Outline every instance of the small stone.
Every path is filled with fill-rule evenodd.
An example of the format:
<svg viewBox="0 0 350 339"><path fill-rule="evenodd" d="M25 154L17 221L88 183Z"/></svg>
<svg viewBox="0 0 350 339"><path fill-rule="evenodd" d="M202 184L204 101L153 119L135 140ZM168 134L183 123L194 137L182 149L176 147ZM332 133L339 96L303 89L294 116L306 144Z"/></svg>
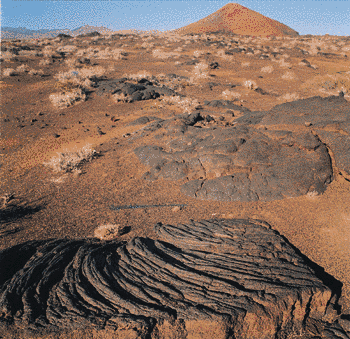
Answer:
<svg viewBox="0 0 350 339"><path fill-rule="evenodd" d="M214 118L212 116L208 115L207 115L205 119L207 122L214 121Z"/></svg>
<svg viewBox="0 0 350 339"><path fill-rule="evenodd" d="M172 212L177 212L181 210L182 208L180 206L176 206L172 208Z"/></svg>
<svg viewBox="0 0 350 339"><path fill-rule="evenodd" d="M61 136L59 134L55 133L52 135L56 138L59 138Z"/></svg>
<svg viewBox="0 0 350 339"><path fill-rule="evenodd" d="M305 126L308 127L309 127L313 124L310 122L305 122Z"/></svg>

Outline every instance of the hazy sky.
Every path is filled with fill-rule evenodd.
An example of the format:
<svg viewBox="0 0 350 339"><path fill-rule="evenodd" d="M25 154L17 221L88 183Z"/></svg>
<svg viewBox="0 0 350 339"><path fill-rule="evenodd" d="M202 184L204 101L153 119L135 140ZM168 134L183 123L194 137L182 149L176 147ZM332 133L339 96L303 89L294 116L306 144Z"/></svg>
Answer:
<svg viewBox="0 0 350 339"><path fill-rule="evenodd" d="M152 1L148 0L140 1L129 0L81 1L77 0L67 1L58 0L44 1L34 1L2 0L1 26L20 27L25 27L29 29L74 29L84 25L103 26L113 30L128 29L153 30L153 29L166 30L178 28L199 20L214 12L226 4L232 2L238 3L286 25L302 34L313 34L350 35L350 4L348 0L327 1L283 0L278 1L264 0L247 1L243 0L231 1L203 1L199 0L185 1Z"/></svg>

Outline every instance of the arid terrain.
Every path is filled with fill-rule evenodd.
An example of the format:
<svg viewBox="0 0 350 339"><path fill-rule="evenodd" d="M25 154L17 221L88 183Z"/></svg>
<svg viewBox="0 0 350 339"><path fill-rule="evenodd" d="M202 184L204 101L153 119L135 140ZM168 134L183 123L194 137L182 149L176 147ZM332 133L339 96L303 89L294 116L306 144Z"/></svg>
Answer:
<svg viewBox="0 0 350 339"><path fill-rule="evenodd" d="M191 220L218 220L222 223L245 219L245 228L258 227L262 220L280 235L283 239L318 272L316 285L330 292L323 307L334 306L333 313L321 314L323 323L336 324L331 332L308 332L285 330L284 337L267 328L259 332L258 322L251 319L252 328L246 324L233 335L226 327L210 333L201 332L200 325L177 322L158 327L158 338L276 338L348 338L350 333L350 90L350 38L335 36L285 36L267 37L242 35L226 32L186 34L168 32L163 34L114 34L110 35L90 34L73 38L63 35L51 39L2 41L1 118L1 201L0 251L30 241L34 249L44 245L42 241L57 239L90 241L94 244L132 243L133 239L162 239L154 225L194 225ZM1 338L22 337L16 330L16 317L23 326L26 307L16 313L6 306L16 292L6 290L11 281L0 277L0 299ZM125 335L109 333L110 338L152 338L146 330L133 330L130 324ZM311 307L296 297L299 304L293 301L292 318L296 320L298 306L306 318ZM170 243L190 253L192 246L171 238ZM31 335L36 338L56 338L53 334L42 334L37 328ZM98 332L83 332L86 338L99 338ZM36 280L45 270L45 264L37 266ZM271 303L283 303L284 298L282 292ZM37 251L17 248L24 256ZM71 331L60 338L75 337ZM191 232L187 230L183 239L189 239ZM205 232L194 236L196 242ZM262 185L257 177L266 179Z"/></svg>

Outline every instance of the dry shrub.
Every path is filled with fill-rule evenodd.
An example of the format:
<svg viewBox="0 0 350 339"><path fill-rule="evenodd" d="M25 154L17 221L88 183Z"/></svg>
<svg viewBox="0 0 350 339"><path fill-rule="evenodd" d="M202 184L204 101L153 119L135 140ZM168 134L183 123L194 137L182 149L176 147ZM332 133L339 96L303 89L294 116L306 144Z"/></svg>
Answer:
<svg viewBox="0 0 350 339"><path fill-rule="evenodd" d="M183 112L187 113L191 113L194 110L199 106L199 103L197 99L185 98L183 98L179 96L165 96L159 99L162 103L169 105L175 105L183 109Z"/></svg>
<svg viewBox="0 0 350 339"><path fill-rule="evenodd" d="M193 56L198 58L199 57L203 55L204 54L206 53L204 51L196 50L193 52Z"/></svg>
<svg viewBox="0 0 350 339"><path fill-rule="evenodd" d="M126 60L126 58L125 58L128 54L128 53L121 49L115 49L111 51L112 55L112 58L116 60Z"/></svg>
<svg viewBox="0 0 350 339"><path fill-rule="evenodd" d="M5 52L1 52L1 55L0 60L3 61L17 61L18 59L16 55L8 51L3 51Z"/></svg>
<svg viewBox="0 0 350 339"><path fill-rule="evenodd" d="M56 55L56 51L55 51L53 46L47 46L42 50L42 54L46 57L52 57Z"/></svg>
<svg viewBox="0 0 350 339"><path fill-rule="evenodd" d="M66 59L65 62L67 66L71 68L75 67L79 67L80 65L80 63L79 63L77 58L68 58L70 59Z"/></svg>
<svg viewBox="0 0 350 339"><path fill-rule="evenodd" d="M286 59L290 58L290 55L286 54L283 54L282 57Z"/></svg>
<svg viewBox="0 0 350 339"><path fill-rule="evenodd" d="M94 55L95 58L102 59L108 59L123 60L127 59L125 58L128 54L123 49L117 48L112 50L109 46L105 50L101 51Z"/></svg>
<svg viewBox="0 0 350 339"><path fill-rule="evenodd" d="M295 73L288 71L287 72L283 74L281 78L285 80L298 80L298 79Z"/></svg>
<svg viewBox="0 0 350 339"><path fill-rule="evenodd" d="M253 90L259 89L258 88L258 86L256 82L252 80L247 80L243 82L243 86L248 89Z"/></svg>
<svg viewBox="0 0 350 339"><path fill-rule="evenodd" d="M29 70L28 75L37 75L41 76L45 74L44 73L42 70L30 69L30 72Z"/></svg>
<svg viewBox="0 0 350 339"><path fill-rule="evenodd" d="M44 66L50 65L52 64L52 60L48 58L44 59L42 59L39 63L39 65Z"/></svg>
<svg viewBox="0 0 350 339"><path fill-rule="evenodd" d="M58 156L54 157L48 162L43 164L50 167L56 172L72 172L78 169L83 163L91 161L95 157L97 153L91 146L92 145L88 144L81 149L76 151L70 152L58 153L57 152Z"/></svg>
<svg viewBox="0 0 350 339"><path fill-rule="evenodd" d="M223 99L228 100L238 100L241 96L241 94L240 93L228 90L224 91L223 91L221 95Z"/></svg>
<svg viewBox="0 0 350 339"><path fill-rule="evenodd" d="M28 65L25 64L18 66L16 69L17 72L21 73L28 72L30 71L30 67Z"/></svg>
<svg viewBox="0 0 350 339"><path fill-rule="evenodd" d="M40 56L44 55L40 52L35 50L22 50L17 53L21 56L29 57L32 56Z"/></svg>
<svg viewBox="0 0 350 339"><path fill-rule="evenodd" d="M117 93L116 93L112 95L112 99L116 102L124 102L122 103L130 102L132 101L131 97L121 92Z"/></svg>
<svg viewBox="0 0 350 339"><path fill-rule="evenodd" d="M65 108L71 106L77 102L82 102L86 100L86 95L84 91L80 88L73 88L73 89L59 93L55 93L50 95L49 98L53 105L57 107L58 108Z"/></svg>
<svg viewBox="0 0 350 339"><path fill-rule="evenodd" d="M261 67L261 72L266 73L272 73L274 69L273 66L267 66L262 68Z"/></svg>
<svg viewBox="0 0 350 339"><path fill-rule="evenodd" d="M122 229L120 226L120 224L105 224L107 225L102 225L96 229L95 229L94 233L94 237L95 237L101 240L111 240L116 238L122 234Z"/></svg>
<svg viewBox="0 0 350 339"><path fill-rule="evenodd" d="M233 55L227 55L225 52L225 50L220 50L217 52L217 56L218 56L223 59L227 61L232 61L234 59Z"/></svg>
<svg viewBox="0 0 350 339"><path fill-rule="evenodd" d="M342 91L345 93L350 93L350 74L328 74L324 75L318 75L302 84L301 88L305 90L314 89L312 90L329 91Z"/></svg>
<svg viewBox="0 0 350 339"><path fill-rule="evenodd" d="M66 46L62 46L57 48L57 52L62 52L66 54L72 54L76 52L78 48L76 47L78 46L72 45L64 45Z"/></svg>
<svg viewBox="0 0 350 339"><path fill-rule="evenodd" d="M139 71L138 73L134 74L129 74L131 75L125 74L122 76L130 80L139 80L144 78L146 79L150 79L152 78L152 74L151 73L146 71L147 70L142 70L144 71Z"/></svg>
<svg viewBox="0 0 350 339"><path fill-rule="evenodd" d="M153 48L154 47L154 43L143 42L141 45L142 48Z"/></svg>
<svg viewBox="0 0 350 339"><path fill-rule="evenodd" d="M209 76L209 67L208 63L205 62L201 62L194 66L192 73L195 79L204 78L208 78Z"/></svg>
<svg viewBox="0 0 350 339"><path fill-rule="evenodd" d="M291 67L291 64L287 62L286 63L284 59L281 59L276 62L278 63L280 67L288 68Z"/></svg>
<svg viewBox="0 0 350 339"><path fill-rule="evenodd" d="M312 45L308 51L308 53L312 56L316 56L319 51L321 50L320 47L313 45L313 47Z"/></svg>
<svg viewBox="0 0 350 339"><path fill-rule="evenodd" d="M84 56L87 55L88 51L87 53L87 49L80 49L76 52L75 56L78 57Z"/></svg>
<svg viewBox="0 0 350 339"><path fill-rule="evenodd" d="M67 72L60 72L53 77L57 80L57 86L62 89L67 90L74 88L80 88L84 89L92 87L94 85L94 81L101 79L105 73L105 68L98 66L100 67L89 67L77 69L72 69Z"/></svg>
<svg viewBox="0 0 350 339"><path fill-rule="evenodd" d="M299 94L295 93L288 93L284 95L280 97L279 96L279 101L282 102L290 102L295 101L300 99L300 98Z"/></svg>
<svg viewBox="0 0 350 339"><path fill-rule="evenodd" d="M7 77L8 76L13 76L17 74L15 70L16 69L11 68L7 68L3 70L3 76Z"/></svg>
<svg viewBox="0 0 350 339"><path fill-rule="evenodd" d="M155 49L152 53L153 57L156 58L163 59L167 59L173 57L179 57L180 55L179 53L171 52L165 52L164 50L160 49Z"/></svg>
<svg viewBox="0 0 350 339"><path fill-rule="evenodd" d="M42 39L37 42L37 46L46 46L51 44L50 40L48 39Z"/></svg>

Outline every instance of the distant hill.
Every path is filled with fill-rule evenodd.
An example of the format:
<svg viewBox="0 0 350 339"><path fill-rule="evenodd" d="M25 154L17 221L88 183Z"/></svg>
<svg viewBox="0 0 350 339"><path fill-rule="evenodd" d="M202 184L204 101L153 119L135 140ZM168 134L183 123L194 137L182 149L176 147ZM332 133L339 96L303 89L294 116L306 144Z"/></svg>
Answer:
<svg viewBox="0 0 350 339"><path fill-rule="evenodd" d="M11 27L1 27L1 39L31 39L52 38L56 37L58 34L62 33L67 34L72 36L76 36L82 34L90 33L96 31L102 34L112 33L113 31L107 28L103 27L98 27L86 25L77 28L73 30L65 29L55 29L51 30L47 29L33 30L22 27L15 28Z"/></svg>
<svg viewBox="0 0 350 339"><path fill-rule="evenodd" d="M192 33L196 34L201 33L207 33L221 31L231 32L242 35L259 36L298 36L299 33L287 26L275 20L269 18L261 14L239 4L233 3L229 3L214 13L196 22L173 31L174 32L182 34L188 34Z"/></svg>

